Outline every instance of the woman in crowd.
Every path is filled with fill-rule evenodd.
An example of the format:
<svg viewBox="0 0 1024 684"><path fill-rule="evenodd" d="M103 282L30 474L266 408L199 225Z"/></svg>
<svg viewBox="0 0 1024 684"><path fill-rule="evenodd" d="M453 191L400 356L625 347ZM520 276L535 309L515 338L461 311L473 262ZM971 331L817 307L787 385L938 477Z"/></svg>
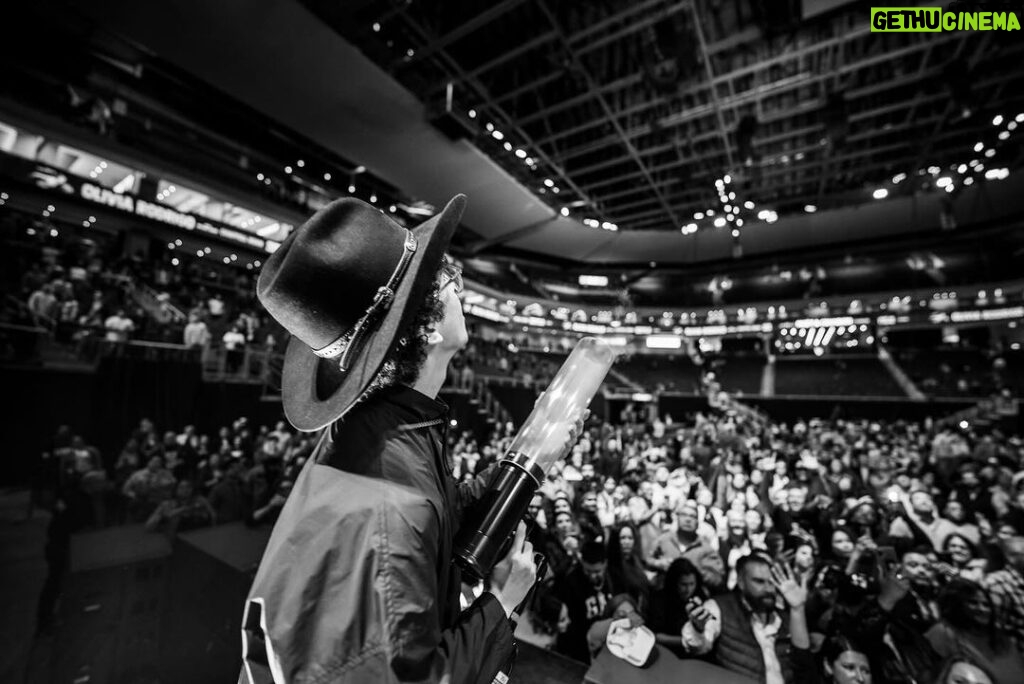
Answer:
<svg viewBox="0 0 1024 684"><path fill-rule="evenodd" d="M937 679L935 684L995 684L993 677L982 663L964 655L959 655L948 661Z"/></svg>
<svg viewBox="0 0 1024 684"><path fill-rule="evenodd" d="M959 533L954 533L947 536L943 542L942 547L942 556L957 572L961 572L967 569L969 563L977 554L977 550L974 544L965 536Z"/></svg>
<svg viewBox="0 0 1024 684"><path fill-rule="evenodd" d="M703 584L701 574L691 561L685 558L677 558L669 566L666 572L663 587L652 595L651 607L649 611L649 626L655 632L658 643L670 649L680 657L684 657L686 653L682 646L681 637L683 625L688 621L690 612L696 607L703 604L708 597Z"/></svg>
<svg viewBox="0 0 1024 684"><path fill-rule="evenodd" d="M989 595L977 584L961 579L954 579L941 589L938 596L938 605L940 621L927 632L926 636L937 653L944 658L959 654L967 654L976 661L986 663L994 684L1014 684L1024 679L1024 659L1007 637L996 628L994 609Z"/></svg>
<svg viewBox="0 0 1024 684"><path fill-rule="evenodd" d="M563 634L568 629L570 622L567 606L555 595L549 585L543 584L538 587L525 612L518 621L515 631L515 637L520 640L546 650L555 650L559 634Z"/></svg>
<svg viewBox="0 0 1024 684"><path fill-rule="evenodd" d="M648 604L650 589L650 583L644 570L642 550L638 533L630 522L622 522L612 530L608 544L608 571L613 593L618 594L627 593L635 599L638 610L644 612Z"/></svg>
<svg viewBox="0 0 1024 684"><path fill-rule="evenodd" d="M804 684L872 684L873 680L869 659L864 648L846 636L840 634L830 637L825 641L816 657L809 649L794 648L795 655L792 659L794 666L794 681Z"/></svg>

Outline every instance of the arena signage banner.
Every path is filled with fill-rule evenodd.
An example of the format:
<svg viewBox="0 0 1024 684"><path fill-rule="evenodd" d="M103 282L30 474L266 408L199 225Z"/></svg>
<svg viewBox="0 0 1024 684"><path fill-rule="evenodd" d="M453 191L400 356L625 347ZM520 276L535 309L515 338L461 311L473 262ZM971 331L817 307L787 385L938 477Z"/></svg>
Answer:
<svg viewBox="0 0 1024 684"><path fill-rule="evenodd" d="M171 207L143 199L131 193L120 193L47 165L6 154L0 154L0 171L17 182L29 184L42 190L77 197L87 202L189 231L202 233L271 253L277 249L279 243L250 234L222 223L194 214L177 211Z"/></svg>
<svg viewBox="0 0 1024 684"><path fill-rule="evenodd" d="M1024 3L990 3L952 2L947 8L939 7L871 8L871 32L939 32L966 31L1018 31L1022 29L1018 13Z"/></svg>

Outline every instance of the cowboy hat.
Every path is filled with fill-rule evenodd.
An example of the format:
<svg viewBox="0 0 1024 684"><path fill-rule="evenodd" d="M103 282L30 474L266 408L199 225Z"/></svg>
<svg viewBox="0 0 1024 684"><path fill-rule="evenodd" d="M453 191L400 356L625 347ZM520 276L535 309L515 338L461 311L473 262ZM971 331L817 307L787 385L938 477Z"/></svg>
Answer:
<svg viewBox="0 0 1024 684"><path fill-rule="evenodd" d="M313 432L339 419L358 402L377 374L393 346L415 318L430 291L465 206L465 195L456 195L439 214L410 230L401 226L376 207L354 198L339 199L327 205L291 234L268 259L257 281L257 296L269 314L291 334L282 375L282 396L285 415L297 430Z"/></svg>

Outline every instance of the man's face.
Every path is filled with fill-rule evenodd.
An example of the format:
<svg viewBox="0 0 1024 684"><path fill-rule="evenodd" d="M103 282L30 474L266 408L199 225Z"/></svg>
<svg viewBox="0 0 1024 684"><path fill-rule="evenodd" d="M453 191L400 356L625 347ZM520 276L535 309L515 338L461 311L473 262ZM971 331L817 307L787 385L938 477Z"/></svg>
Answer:
<svg viewBox="0 0 1024 684"><path fill-rule="evenodd" d="M554 512L557 514L564 513L568 513L571 511L571 507L567 499L561 498L554 501Z"/></svg>
<svg viewBox="0 0 1024 684"><path fill-rule="evenodd" d="M959 523L964 522L966 515L963 506L960 502L954 500L947 503L945 510L946 518L954 522Z"/></svg>
<svg viewBox="0 0 1024 684"><path fill-rule="evenodd" d="M929 562L926 556L916 553L911 552L904 555L902 565L902 574L907 577L912 585L924 585L928 584L931 578L931 571Z"/></svg>
<svg viewBox="0 0 1024 684"><path fill-rule="evenodd" d="M597 497L596 493L588 492L583 497L581 504L581 509L592 512L597 510Z"/></svg>
<svg viewBox="0 0 1024 684"><path fill-rule="evenodd" d="M739 538L744 537L747 531L747 527L744 514L736 511L730 511L727 516L729 532L732 537Z"/></svg>
<svg viewBox="0 0 1024 684"><path fill-rule="evenodd" d="M790 511L797 512L803 509L804 505L806 502L806 491L800 488L789 489L787 495L787 502Z"/></svg>
<svg viewBox="0 0 1024 684"><path fill-rule="evenodd" d="M458 296L454 282L449 280L447 275L441 274L442 287L439 296L444 308L444 315L435 329L443 338L439 346L443 351L453 354L464 348L468 343L468 332L466 327L462 304Z"/></svg>
<svg viewBox="0 0 1024 684"><path fill-rule="evenodd" d="M773 584L769 565L765 563L752 562L747 564L738 580L738 586L751 607L759 611L769 611L775 607L776 590Z"/></svg>
<svg viewBox="0 0 1024 684"><path fill-rule="evenodd" d="M605 574L606 562L588 563L584 561L582 564L583 572L594 587L600 587L603 583Z"/></svg>
<svg viewBox="0 0 1024 684"><path fill-rule="evenodd" d="M697 515L695 509L691 506L684 506L676 510L676 520L680 530L687 533L692 533L696 531L698 524Z"/></svg>
<svg viewBox="0 0 1024 684"><path fill-rule="evenodd" d="M918 491L913 493L910 498L911 505L915 513L919 515L931 515L934 511L934 504L930 495L925 492Z"/></svg>
<svg viewBox="0 0 1024 684"><path fill-rule="evenodd" d="M150 472L156 472L160 470L162 465L162 460L158 457L152 457L148 463L148 468Z"/></svg>

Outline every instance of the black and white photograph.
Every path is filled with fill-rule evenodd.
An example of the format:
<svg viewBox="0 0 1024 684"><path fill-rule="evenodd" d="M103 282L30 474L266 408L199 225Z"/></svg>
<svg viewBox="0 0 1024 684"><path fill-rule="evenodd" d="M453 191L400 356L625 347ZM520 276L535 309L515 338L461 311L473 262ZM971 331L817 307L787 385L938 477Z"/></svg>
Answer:
<svg viewBox="0 0 1024 684"><path fill-rule="evenodd" d="M12 0L0 13L0 435L0 683L24 684L1024 684L1024 1L878 2L840 0Z"/></svg>

